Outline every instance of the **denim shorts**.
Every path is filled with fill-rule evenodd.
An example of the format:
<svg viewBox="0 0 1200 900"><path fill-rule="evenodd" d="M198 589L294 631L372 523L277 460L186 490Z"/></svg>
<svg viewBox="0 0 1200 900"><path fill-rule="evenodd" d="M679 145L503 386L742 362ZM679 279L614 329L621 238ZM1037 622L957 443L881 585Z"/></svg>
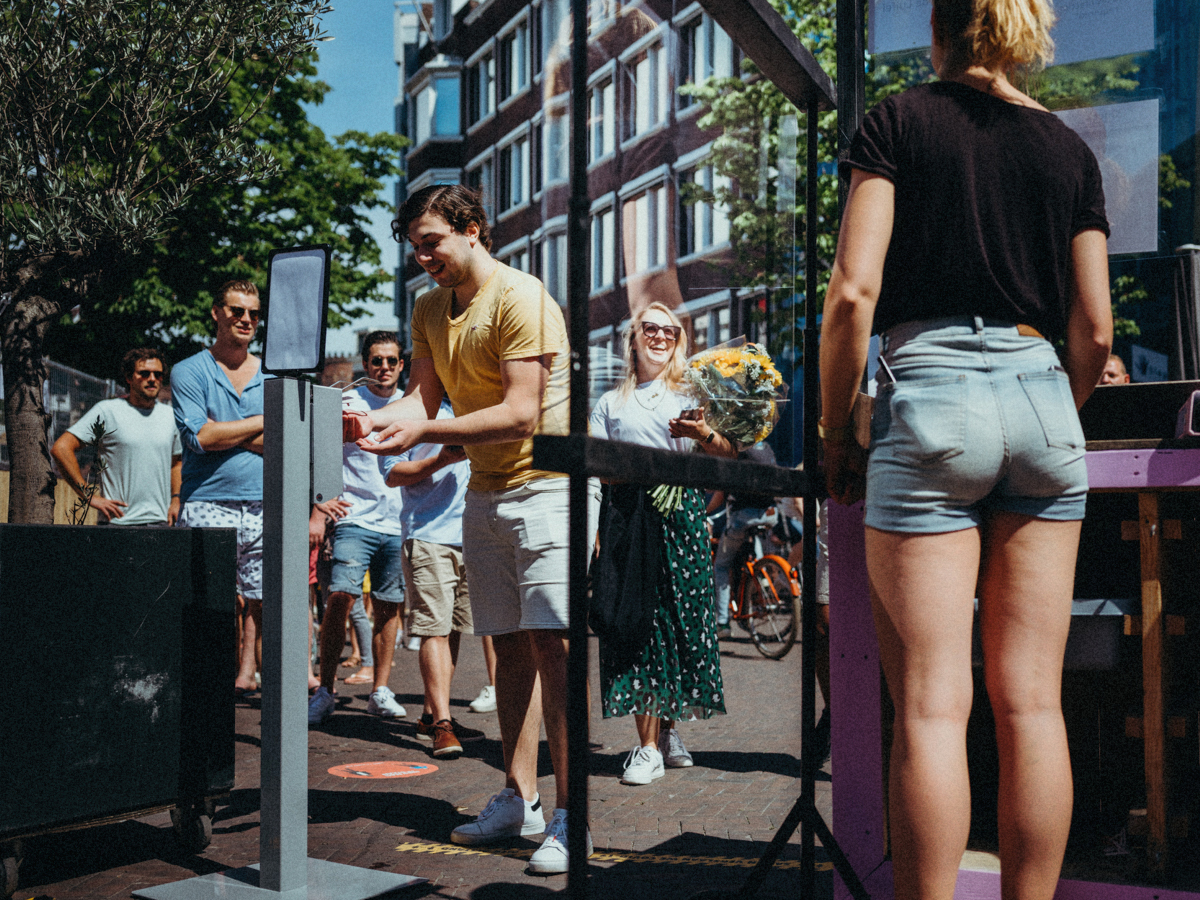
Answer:
<svg viewBox="0 0 1200 900"><path fill-rule="evenodd" d="M403 558L403 542L401 536L381 533L350 523L339 524L334 530L332 574L328 591L345 593L357 598L363 594L364 576L369 566L371 577L371 599L395 604L404 603Z"/></svg>
<svg viewBox="0 0 1200 900"><path fill-rule="evenodd" d="M881 355L896 379L893 384L880 366L867 478L865 524L881 531L912 533L944 533L980 526L992 511L1012 512L1042 519L1067 521L1083 519L1087 492L1085 442L1066 374L1052 346L1043 338L1019 334L1015 325L978 318L959 317L911 322L892 328L881 337Z"/></svg>

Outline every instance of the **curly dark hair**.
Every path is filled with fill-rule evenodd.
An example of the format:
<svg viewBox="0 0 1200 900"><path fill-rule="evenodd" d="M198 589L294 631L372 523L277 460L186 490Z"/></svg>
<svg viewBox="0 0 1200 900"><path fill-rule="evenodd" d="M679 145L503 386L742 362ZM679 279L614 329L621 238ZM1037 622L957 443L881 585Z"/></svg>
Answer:
<svg viewBox="0 0 1200 900"><path fill-rule="evenodd" d="M437 184L421 189L405 200L391 226L393 238L399 243L405 243L408 239L408 231L411 223L428 212L443 218L455 232L462 234L472 224L479 226L479 242L490 251L492 246L489 223L478 192L461 185Z"/></svg>
<svg viewBox="0 0 1200 900"><path fill-rule="evenodd" d="M127 382L133 375L139 363L152 359L159 360L163 365L165 371L166 363L158 349L145 347L132 349L123 356L121 367L122 379Z"/></svg>

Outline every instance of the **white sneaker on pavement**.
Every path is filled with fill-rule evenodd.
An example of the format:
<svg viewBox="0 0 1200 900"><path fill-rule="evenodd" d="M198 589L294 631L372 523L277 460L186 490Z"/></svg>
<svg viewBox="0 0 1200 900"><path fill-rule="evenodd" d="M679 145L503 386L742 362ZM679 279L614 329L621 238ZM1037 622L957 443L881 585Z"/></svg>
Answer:
<svg viewBox="0 0 1200 900"><path fill-rule="evenodd" d="M404 718L407 714L406 709L395 700L395 695L386 685L372 692L368 701L367 710L369 714L387 718Z"/></svg>
<svg viewBox="0 0 1200 900"><path fill-rule="evenodd" d="M333 696L327 688L322 686L317 688L309 701L308 708L308 722L309 726L322 724L333 714L335 707L335 701Z"/></svg>
<svg viewBox="0 0 1200 900"><path fill-rule="evenodd" d="M489 684L483 687L477 697L469 704L469 708L472 712L479 713L487 713L496 711L496 704L495 689L493 685Z"/></svg>
<svg viewBox="0 0 1200 900"><path fill-rule="evenodd" d="M694 763L692 756L685 747L676 729L672 728L660 732L658 743L658 747L666 767L677 768L692 767Z"/></svg>
<svg viewBox="0 0 1200 900"><path fill-rule="evenodd" d="M629 785L643 785L662 777L664 773L663 756L657 747L641 745L631 750L625 762L621 783Z"/></svg>
<svg viewBox="0 0 1200 900"><path fill-rule="evenodd" d="M533 852L529 862L530 871L540 874L559 874L566 873L568 869L567 820L567 810L556 807L550 822L545 828L545 839L538 849ZM589 828L587 835L585 857L590 857L594 851Z"/></svg>
<svg viewBox="0 0 1200 900"><path fill-rule="evenodd" d="M516 795L514 789L506 788L493 796L475 821L459 826L452 831L451 838L452 843L464 845L482 844L508 837L525 836L544 832L546 827L539 795L531 803Z"/></svg>
<svg viewBox="0 0 1200 900"><path fill-rule="evenodd" d="M422 640L420 636L414 635L410 636L406 645L406 649L409 651L419 651L421 646Z"/></svg>

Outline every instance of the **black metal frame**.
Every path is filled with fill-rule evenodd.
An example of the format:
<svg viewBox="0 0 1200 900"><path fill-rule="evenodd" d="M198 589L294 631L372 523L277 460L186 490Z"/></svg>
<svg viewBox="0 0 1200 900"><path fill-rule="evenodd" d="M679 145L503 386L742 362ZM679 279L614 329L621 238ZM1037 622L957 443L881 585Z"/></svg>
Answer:
<svg viewBox="0 0 1200 900"><path fill-rule="evenodd" d="M838 67L852 77L838 89L813 56L805 50L767 0L701 0L701 5L798 109L806 112L808 131L806 253L803 449L804 471L660 450L587 437L588 363L588 280L587 261L589 204L587 174L587 0L572 0L571 149L567 257L575 262L569 273L568 299L571 364L570 436L535 437L533 462L537 468L570 474L570 648L567 680L569 696L581 699L567 706L569 744L568 845L581 848L586 842L589 768L587 682L588 673L587 570L591 546L587 538L588 476L628 479L633 471L640 482L746 489L806 498L803 514L804 531L802 641L807 648L816 644L816 501L824 495L819 481L808 477L817 471L818 382L816 314L817 248L814 211L817 207L817 112L837 108L835 96L844 103L839 139L854 134L862 114L862 0L838 0ZM738 896L753 896L797 826L802 825L802 888L810 897L815 889L815 837L818 832L841 877L856 898L868 896L815 807L815 779L820 762L809 754L802 759L802 793ZM816 689L814 654L805 651L802 664L802 748L814 745ZM570 855L567 893L582 900L589 895L587 858L580 853Z"/></svg>

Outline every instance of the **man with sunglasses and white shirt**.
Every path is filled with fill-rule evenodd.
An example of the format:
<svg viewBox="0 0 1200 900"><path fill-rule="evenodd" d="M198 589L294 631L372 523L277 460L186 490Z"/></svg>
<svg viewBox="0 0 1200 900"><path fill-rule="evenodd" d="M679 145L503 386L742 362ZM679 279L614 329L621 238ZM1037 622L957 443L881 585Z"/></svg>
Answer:
<svg viewBox="0 0 1200 900"><path fill-rule="evenodd" d="M128 397L104 400L94 406L56 440L51 451L60 473L82 500L97 511L99 523L125 526L174 525L180 509L181 444L170 407L157 402L164 378L163 360L156 348L139 348L128 351L122 362L122 375L128 387ZM104 430L97 446L98 461L103 464L98 491L88 497L77 457L78 449L93 440L97 422Z"/></svg>
<svg viewBox="0 0 1200 900"><path fill-rule="evenodd" d="M232 280L218 289L211 310L217 333L212 346L176 364L172 373L172 402L183 448L180 525L195 527L225 527L237 530L237 589L246 609L235 692L241 694L255 690L256 642L261 629L262 575L263 400L264 379L259 358L248 352L261 316L257 286L246 280Z"/></svg>

